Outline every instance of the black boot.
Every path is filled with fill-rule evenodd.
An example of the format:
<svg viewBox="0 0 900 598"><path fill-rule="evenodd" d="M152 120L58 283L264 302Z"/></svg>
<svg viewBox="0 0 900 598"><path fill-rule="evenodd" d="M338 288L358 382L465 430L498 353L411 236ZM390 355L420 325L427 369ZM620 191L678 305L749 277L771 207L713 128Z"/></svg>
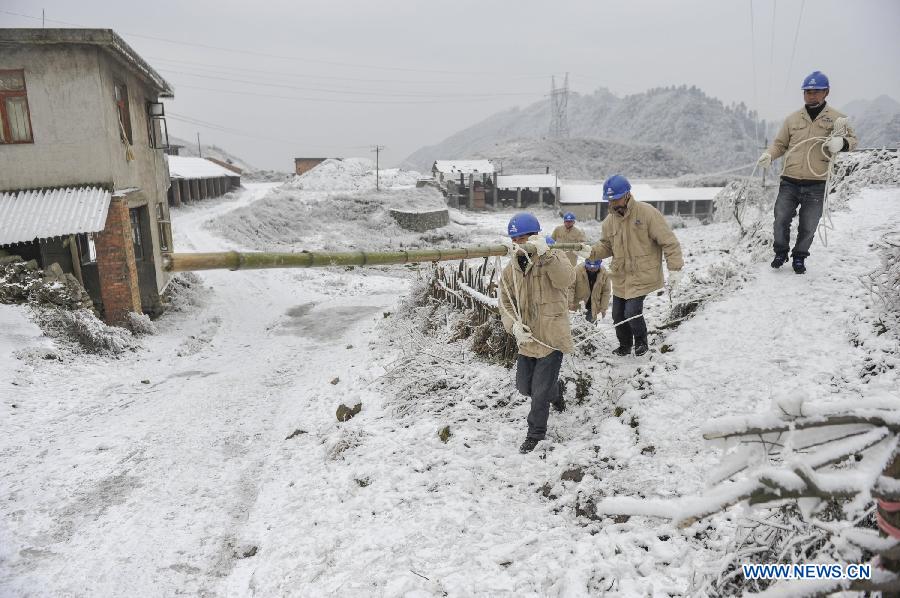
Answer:
<svg viewBox="0 0 900 598"><path fill-rule="evenodd" d="M647 337L637 337L635 340L635 344L634 351L636 356L641 356L647 353L648 349Z"/></svg>
<svg viewBox="0 0 900 598"><path fill-rule="evenodd" d="M522 454L526 454L532 452L537 445L540 441L540 440L529 438L527 438L520 447L519 452Z"/></svg>
<svg viewBox="0 0 900 598"><path fill-rule="evenodd" d="M629 346L620 346L617 349L613 350L613 354L617 356L629 356L633 348Z"/></svg>
<svg viewBox="0 0 900 598"><path fill-rule="evenodd" d="M792 264L793 269L796 274L802 274L806 273L806 268L804 263L805 259L804 257L794 257Z"/></svg>
<svg viewBox="0 0 900 598"><path fill-rule="evenodd" d="M776 253L774 258L770 265L773 268L780 268L788 259L788 254L785 252Z"/></svg>

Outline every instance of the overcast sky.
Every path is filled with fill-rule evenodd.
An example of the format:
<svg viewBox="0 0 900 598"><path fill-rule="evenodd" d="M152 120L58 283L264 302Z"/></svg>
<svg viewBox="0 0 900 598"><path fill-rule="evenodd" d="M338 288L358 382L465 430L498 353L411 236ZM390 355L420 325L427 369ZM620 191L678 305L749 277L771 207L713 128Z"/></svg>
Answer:
<svg viewBox="0 0 900 598"><path fill-rule="evenodd" d="M343 0L157 0L139 3L86 0L0 0L0 27L40 27L41 8L45 8L48 27L75 26L113 28L175 87L175 100L167 103L170 134L220 145L259 167L291 171L294 156L366 156L374 143L387 146L382 156L389 166L421 146L431 144L498 111L547 99L551 75L570 73L570 89L587 94L602 85L620 96L666 85L693 84L725 102L743 101L766 117L779 120L801 104L800 80L813 69L823 70L832 80L831 102L839 106L855 99L872 99L884 93L900 101L900 0L704 0L603 2L597 1L386 0L362 2Z"/></svg>

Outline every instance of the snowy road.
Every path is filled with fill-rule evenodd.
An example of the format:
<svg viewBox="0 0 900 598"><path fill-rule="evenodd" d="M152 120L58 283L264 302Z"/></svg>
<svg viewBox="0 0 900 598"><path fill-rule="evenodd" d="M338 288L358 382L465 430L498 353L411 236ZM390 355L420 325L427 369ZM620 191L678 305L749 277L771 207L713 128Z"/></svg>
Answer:
<svg viewBox="0 0 900 598"><path fill-rule="evenodd" d="M828 249L816 242L805 277L759 264L743 288L708 305L665 339L675 350L640 362L621 361L615 374L626 379L622 416L613 416L613 405L588 403L551 417L548 446L524 457L515 452L524 432L525 402L514 394L507 405L511 372L464 357L436 365L440 380L409 379L410 384L458 383L458 390L437 384L428 401L403 403L400 386L374 384L397 351L407 322L382 317L408 289L408 278L388 270L206 272L202 280L214 288L200 309L167 315L141 351L118 360L87 357L71 362L30 365L3 359L2 400L0 442L0 594L96 596L190 595L223 596L516 595L585 596L605 590L621 595L683 594L693 574L710 566L728 537L728 520L681 531L654 520L590 520L573 508L588 495L666 496L700 489L717 454L702 442L698 427L709 417L765 409L773 393L795 390L813 395L864 396L896 383L896 372L865 387L858 377L867 357L852 341L856 312L868 299L857 277L874 267L869 244L885 231L900 229L900 192L868 190L837 215ZM176 247L182 250L219 250L233 247L203 225L211 218L257 200L268 188L259 184L237 198L175 210ZM0 306L0 346L42 343L15 308ZM363 402L362 413L343 425L334 421L335 406ZM679 232L687 245L711 234L714 226ZM561 472L578 464L589 471L582 481L560 480ZM446 444L437 439L436 429L450 423L453 435ZM503 218L496 215L483 219L498 227Z"/></svg>
<svg viewBox="0 0 900 598"><path fill-rule="evenodd" d="M164 319L162 333L148 338L146 351L113 362L90 358L29 373L27 386L13 388L16 407L5 417L1 442L3 519L0 528L0 587L13 594L130 595L216 594L217 581L228 574L242 552L240 530L253 506L272 449L304 421L285 418L307 403L335 377L348 378L367 353L365 342L346 349L381 309L390 307L405 290L406 282L394 277L368 276L365 290L334 279L329 273L298 273L293 271L221 272L204 273L204 282L216 288L202 312ZM211 206L193 206L173 215L177 247L190 250L226 248L201 226L205 220L232 207L227 201ZM270 185L251 186L235 206L258 198Z"/></svg>

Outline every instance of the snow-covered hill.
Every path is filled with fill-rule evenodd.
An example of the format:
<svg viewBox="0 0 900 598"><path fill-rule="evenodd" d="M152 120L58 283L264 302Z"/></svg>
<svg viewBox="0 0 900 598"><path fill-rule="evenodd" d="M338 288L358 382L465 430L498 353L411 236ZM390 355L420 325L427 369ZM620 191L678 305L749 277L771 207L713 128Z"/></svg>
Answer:
<svg viewBox="0 0 900 598"><path fill-rule="evenodd" d="M627 172L634 177L676 177L692 171L689 162L666 146L645 144L632 144L592 139L542 139L524 138L497 144L487 151L477 153L473 156L493 159L507 173L540 173L547 169L569 179L600 179L614 172Z"/></svg>
<svg viewBox="0 0 900 598"><path fill-rule="evenodd" d="M766 122L755 123L753 114L743 104L727 106L694 87L683 86L657 89L624 97L619 97L602 88L589 95L571 94L568 103L568 119L571 137L608 140L623 143L660 144L679 152L695 171L704 172L746 164L757 157L766 126ZM466 158L477 154L489 156L494 146L518 138L543 138L547 136L550 106L547 100L496 114L451 136L438 144L421 148L408 157L404 166L427 171L435 158Z"/></svg>

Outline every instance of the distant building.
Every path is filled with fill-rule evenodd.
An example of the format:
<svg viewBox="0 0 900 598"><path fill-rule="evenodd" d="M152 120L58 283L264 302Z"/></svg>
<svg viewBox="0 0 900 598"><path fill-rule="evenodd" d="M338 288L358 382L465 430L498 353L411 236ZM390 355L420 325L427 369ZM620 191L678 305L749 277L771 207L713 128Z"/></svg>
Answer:
<svg viewBox="0 0 900 598"><path fill-rule="evenodd" d="M437 160L433 163L432 175L445 195L450 206L458 209L461 199L471 209L481 209L485 207L485 197L493 195L495 183L495 171L493 163L489 160Z"/></svg>
<svg viewBox="0 0 900 598"><path fill-rule="evenodd" d="M493 203L495 207L500 203L513 203L518 208L525 207L535 204L542 207L545 203L549 206L554 205L559 195L559 178L553 173L537 174L497 175Z"/></svg>
<svg viewBox="0 0 900 598"><path fill-rule="evenodd" d="M232 190L241 187L241 177L231 169L224 167L216 160L195 157L179 156L166 156L169 170L170 182L168 193L168 203L172 206L179 206L186 202L210 198L219 197Z"/></svg>
<svg viewBox="0 0 900 598"><path fill-rule="evenodd" d="M171 278L163 268L162 254L173 249L166 192L170 182L163 154L167 139L162 98L173 98L172 87L117 34L107 29L0 29L0 168L0 247L38 262L45 268L55 263L81 281L104 318L110 323L122 323L130 312L158 313L162 306L160 296Z"/></svg>
<svg viewBox="0 0 900 598"><path fill-rule="evenodd" d="M719 187L677 187L657 188L644 184L634 184L631 191L637 200L654 206L666 216L677 216L685 218L696 218L703 222L711 221L714 210L714 198L723 189ZM603 220L608 212L608 204L603 197L602 184L561 184L560 190L559 208L561 212L572 211L579 220L592 219Z"/></svg>
<svg viewBox="0 0 900 598"><path fill-rule="evenodd" d="M295 158L295 174L299 176L311 170L329 158ZM343 158L332 158L335 159L340 160Z"/></svg>

